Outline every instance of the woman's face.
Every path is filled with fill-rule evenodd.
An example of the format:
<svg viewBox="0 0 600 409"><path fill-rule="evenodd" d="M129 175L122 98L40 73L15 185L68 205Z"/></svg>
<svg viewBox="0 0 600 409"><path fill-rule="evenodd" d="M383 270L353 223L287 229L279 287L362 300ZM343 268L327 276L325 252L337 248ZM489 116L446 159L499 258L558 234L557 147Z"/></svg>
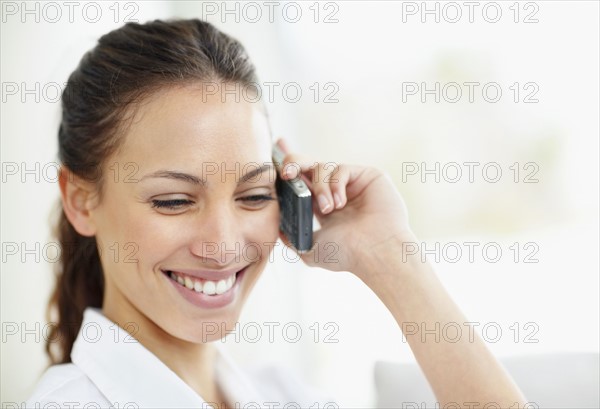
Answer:
<svg viewBox="0 0 600 409"><path fill-rule="evenodd" d="M221 338L237 321L243 304L270 257L278 236L279 209L275 188L275 173L271 159L271 144L267 121L258 104L230 95L204 95L201 85L162 89L140 104L118 152L105 164L102 201L91 211L91 219L95 228L105 276L104 310L121 319L131 321L147 318L172 336L191 342L205 342Z"/></svg>

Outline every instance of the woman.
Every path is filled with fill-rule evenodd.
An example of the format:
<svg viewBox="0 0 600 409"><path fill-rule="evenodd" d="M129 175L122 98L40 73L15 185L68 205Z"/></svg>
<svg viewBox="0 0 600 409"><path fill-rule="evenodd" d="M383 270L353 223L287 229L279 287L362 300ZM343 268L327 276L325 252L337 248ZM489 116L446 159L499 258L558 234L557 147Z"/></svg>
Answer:
<svg viewBox="0 0 600 409"><path fill-rule="evenodd" d="M279 231L279 213L271 155L271 137L265 109L257 99L255 70L241 44L200 20L156 21L145 24L128 24L103 36L71 75L63 95L63 115L59 131L60 183L62 210L57 230L63 249L57 285L50 303L50 318L57 323L46 347L53 363L39 383L27 405L73 402L129 407L198 407L208 402L219 407L233 407L253 400L261 406L275 398L283 405L294 402L300 408L313 402L311 392L276 384L274 376L250 379L239 372L215 342L235 325L245 301L266 264L277 238L285 239ZM431 329L435 323L467 321L438 281L432 268L416 255L402 255L403 243L417 241L409 226L405 204L387 175L376 169L345 164L333 168L290 154L282 140L278 142L286 154L283 178L296 178L299 172L308 179L321 229L315 233L313 250L301 256L306 265L353 273L375 292L402 327L402 322L421 322ZM480 339L451 342L421 342L419 335L405 335L439 402L496 404L500 407L523 407L523 396ZM220 90L233 86L247 98L238 98ZM240 256L240 249L254 248L253 258ZM336 258L324 258L336 242Z"/></svg>

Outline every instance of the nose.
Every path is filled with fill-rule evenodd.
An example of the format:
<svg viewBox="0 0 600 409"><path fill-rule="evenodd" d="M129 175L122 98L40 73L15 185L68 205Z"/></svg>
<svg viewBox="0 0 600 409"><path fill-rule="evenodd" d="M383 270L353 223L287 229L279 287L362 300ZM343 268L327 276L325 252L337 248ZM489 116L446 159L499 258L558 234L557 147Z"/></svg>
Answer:
<svg viewBox="0 0 600 409"><path fill-rule="evenodd" d="M243 224L236 218L235 209L231 206L226 205L222 203L216 203L213 205L207 206L192 227L194 231L190 245L190 251L196 256L205 259L206 263L218 266L217 268L233 265L238 265L243 262L241 258L244 244L242 230Z"/></svg>

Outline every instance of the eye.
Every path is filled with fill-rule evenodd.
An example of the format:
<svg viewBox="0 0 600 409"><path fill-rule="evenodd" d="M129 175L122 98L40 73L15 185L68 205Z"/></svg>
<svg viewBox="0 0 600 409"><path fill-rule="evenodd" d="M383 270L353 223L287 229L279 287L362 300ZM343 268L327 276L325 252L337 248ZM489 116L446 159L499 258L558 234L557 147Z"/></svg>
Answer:
<svg viewBox="0 0 600 409"><path fill-rule="evenodd" d="M275 198L269 195L249 195L251 196L246 196L239 199L237 200L240 200L252 206L256 207L267 202L272 200L276 200Z"/></svg>
<svg viewBox="0 0 600 409"><path fill-rule="evenodd" d="M193 201L186 199L176 199L162 200L152 199L152 208L164 208L172 210L176 210L186 205L192 204Z"/></svg>

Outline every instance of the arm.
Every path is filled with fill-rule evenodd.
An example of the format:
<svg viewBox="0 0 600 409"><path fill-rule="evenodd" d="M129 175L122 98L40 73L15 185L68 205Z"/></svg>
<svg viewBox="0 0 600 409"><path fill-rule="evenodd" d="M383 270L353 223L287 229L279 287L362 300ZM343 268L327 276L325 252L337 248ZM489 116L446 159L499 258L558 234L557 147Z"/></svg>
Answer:
<svg viewBox="0 0 600 409"><path fill-rule="evenodd" d="M334 271L348 271L356 275L377 295L394 317L404 334L417 360L441 405L453 402L460 406L485 407L505 407L522 408L526 401L519 389L490 352L481 338L475 334L473 338L463 337L453 343L440 338L438 343L432 336L421 340L421 332L407 331L403 323L413 322L433 329L438 321L441 327L450 322L463 323L468 321L447 293L430 265L421 262L420 255L403 255L403 243L417 241L408 223L408 215L403 199L387 174L377 169L350 165L338 165L335 169L328 164L316 163L297 155L287 154L283 164L294 162L291 174L283 177L292 178L298 176L293 170L299 168L313 194L313 208L322 228L314 234L315 247L321 255L327 254L332 242L338 247L337 260L315 260L313 251L300 256L306 264ZM280 148L287 153L286 145L279 141ZM326 199L326 204L318 199L322 194ZM287 244L285 236L279 236Z"/></svg>
<svg viewBox="0 0 600 409"><path fill-rule="evenodd" d="M481 337L476 333L471 336L460 336L457 342L450 342L441 337L436 341L433 336L427 336L423 343L421 331L404 331L403 323L416 323L428 329L434 328L437 322L442 328L447 323L457 323L461 325L468 320L453 301L443 287L429 264L421 262L420 255L405 256L402 263L402 242L417 242L413 235L404 239L393 238L372 249L376 257L370 257L361 276L369 278L367 284L383 302L405 334L408 343L434 392L437 399L442 406L451 402L457 403L463 408L469 401L473 407L503 407L523 408L526 400L516 385L490 352Z"/></svg>

